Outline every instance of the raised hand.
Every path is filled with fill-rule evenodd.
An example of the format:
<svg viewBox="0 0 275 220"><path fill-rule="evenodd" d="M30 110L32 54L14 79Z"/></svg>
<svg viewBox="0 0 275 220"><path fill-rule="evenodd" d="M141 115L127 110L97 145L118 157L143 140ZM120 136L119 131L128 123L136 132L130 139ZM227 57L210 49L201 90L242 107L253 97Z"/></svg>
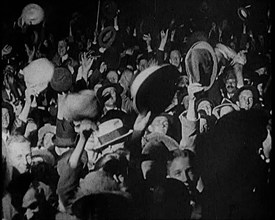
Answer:
<svg viewBox="0 0 275 220"><path fill-rule="evenodd" d="M150 111L146 113L139 114L136 119L133 127L135 131L143 131L145 129L151 115L151 111Z"/></svg>
<svg viewBox="0 0 275 220"><path fill-rule="evenodd" d="M2 48L1 53L1 55L2 57L11 53L12 49L13 49L12 46L11 46L7 44Z"/></svg>

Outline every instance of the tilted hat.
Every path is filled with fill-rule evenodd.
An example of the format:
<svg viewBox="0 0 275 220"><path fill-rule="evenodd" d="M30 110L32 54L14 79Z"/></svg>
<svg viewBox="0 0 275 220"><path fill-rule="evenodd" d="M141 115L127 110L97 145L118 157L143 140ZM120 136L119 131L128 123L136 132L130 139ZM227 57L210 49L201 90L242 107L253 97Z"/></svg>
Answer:
<svg viewBox="0 0 275 220"><path fill-rule="evenodd" d="M196 82L202 84L203 88L204 86L204 91L206 91L211 88L215 80L217 74L218 64L216 56L214 50L210 44L204 41L199 41L195 43L194 43L190 49L188 51L186 55L185 60L186 71L188 76L191 77L192 82Z"/></svg>
<svg viewBox="0 0 275 220"><path fill-rule="evenodd" d="M27 5L23 8L20 18L19 17L18 22L19 26L23 26L24 24L31 25L36 25L43 21L44 19L44 11L42 7L37 4L32 3Z"/></svg>
<svg viewBox="0 0 275 220"><path fill-rule="evenodd" d="M109 26L105 28L100 32L98 39L99 45L99 46L105 48L109 48L113 43L115 39L116 35L116 31L113 26Z"/></svg>
<svg viewBox="0 0 275 220"><path fill-rule="evenodd" d="M176 67L169 64L165 64L160 66L153 66L146 69L137 75L133 82L131 86L131 94L133 98L133 104L136 112L141 113L144 111L150 111L157 114L164 112L166 108L170 105L171 101L173 98L177 89L177 85L180 75L180 74Z"/></svg>
<svg viewBox="0 0 275 220"><path fill-rule="evenodd" d="M98 126L98 130L94 132L94 135L98 138L99 144L98 146L94 146L93 150L100 150L107 146L116 142L121 141L126 137L132 134L133 130L126 127L123 123L121 119L117 118L112 118L114 119L111 119L102 123Z"/></svg>
<svg viewBox="0 0 275 220"><path fill-rule="evenodd" d="M72 75L70 71L67 68L63 67L55 67L52 79L51 78L50 84L53 89L58 92L66 92L71 88L73 79L72 80Z"/></svg>

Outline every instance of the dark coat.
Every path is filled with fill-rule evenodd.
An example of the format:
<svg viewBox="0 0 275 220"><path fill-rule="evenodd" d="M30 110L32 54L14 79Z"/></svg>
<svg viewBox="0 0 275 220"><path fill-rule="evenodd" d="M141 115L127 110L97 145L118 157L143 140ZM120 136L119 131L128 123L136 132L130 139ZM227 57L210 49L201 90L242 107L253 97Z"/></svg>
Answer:
<svg viewBox="0 0 275 220"><path fill-rule="evenodd" d="M203 192L204 196L203 216L212 219L236 219L244 218L255 219L267 217L270 213L266 212L268 205L267 195L271 193L266 191L268 188L267 180L268 170L265 163L258 154L258 150L261 146L266 136L266 131L267 119L261 110L250 110L248 111L235 111L221 118L207 137L204 138L203 146L199 149L204 149L199 152L200 162L203 182L205 187Z"/></svg>

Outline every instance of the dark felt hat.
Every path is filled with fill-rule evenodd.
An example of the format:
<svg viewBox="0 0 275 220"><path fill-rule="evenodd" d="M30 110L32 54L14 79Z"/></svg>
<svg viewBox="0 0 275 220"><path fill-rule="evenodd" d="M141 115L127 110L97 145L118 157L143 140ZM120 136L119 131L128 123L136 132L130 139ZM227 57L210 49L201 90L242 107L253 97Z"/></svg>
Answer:
<svg viewBox="0 0 275 220"><path fill-rule="evenodd" d="M192 81L192 82L196 82L200 83L204 87L204 91L205 91L209 90L212 86L215 80L217 74L218 64L216 56L214 50L210 44L204 41L199 41L195 43L194 43L187 53L185 59L185 66L187 74L187 75L191 77Z"/></svg>
<svg viewBox="0 0 275 220"><path fill-rule="evenodd" d="M113 26L109 26L105 28L100 32L98 39L99 45L99 46L105 48L109 48L113 43L115 39L116 35L116 31Z"/></svg>
<svg viewBox="0 0 275 220"><path fill-rule="evenodd" d="M117 70L119 67L121 59L120 57L120 53L117 47L113 46L109 47L104 51L103 57L103 61L106 63L108 71L109 70Z"/></svg>
<svg viewBox="0 0 275 220"><path fill-rule="evenodd" d="M161 66L153 66L146 69L136 76L131 86L131 94L133 98L133 102L136 112L150 111L153 113L159 114L165 111L165 110L170 104L174 96L177 89L177 85L180 75L180 74L176 67L169 64L165 64Z"/></svg>
<svg viewBox="0 0 275 220"><path fill-rule="evenodd" d="M52 79L51 78L50 84L53 89L58 92L66 92L71 88L72 84L72 75L70 71L67 68L63 67L55 67Z"/></svg>
<svg viewBox="0 0 275 220"><path fill-rule="evenodd" d="M74 126L69 121L65 120L57 120L56 125L56 134L53 136L52 140L54 144L55 145L59 147L71 147L76 145L76 138L77 134L74 129Z"/></svg>

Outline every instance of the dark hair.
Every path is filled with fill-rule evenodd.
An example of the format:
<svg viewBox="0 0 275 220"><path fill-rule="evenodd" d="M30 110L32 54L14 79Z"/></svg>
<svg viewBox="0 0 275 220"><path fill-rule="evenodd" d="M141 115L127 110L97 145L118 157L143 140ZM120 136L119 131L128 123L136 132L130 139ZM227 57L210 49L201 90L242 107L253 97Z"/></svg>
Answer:
<svg viewBox="0 0 275 220"><path fill-rule="evenodd" d="M9 114L10 120L8 127L9 132L10 131L12 127L13 123L15 119L15 113L14 113L12 105L7 102L3 101L2 100L2 104L1 108L3 109L3 108L7 109Z"/></svg>

